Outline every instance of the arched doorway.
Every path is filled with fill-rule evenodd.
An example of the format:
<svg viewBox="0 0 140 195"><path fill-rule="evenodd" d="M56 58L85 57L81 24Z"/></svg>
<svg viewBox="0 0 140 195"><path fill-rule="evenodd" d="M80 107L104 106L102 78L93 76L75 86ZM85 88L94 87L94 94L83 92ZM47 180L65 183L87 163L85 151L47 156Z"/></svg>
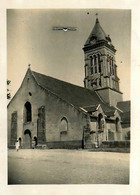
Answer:
<svg viewBox="0 0 140 195"><path fill-rule="evenodd" d="M102 114L99 114L98 117L98 129L101 133L103 130L103 118Z"/></svg>
<svg viewBox="0 0 140 195"><path fill-rule="evenodd" d="M25 129L24 136L24 148L28 148L27 149L31 148L31 133L29 129L27 129L26 131Z"/></svg>

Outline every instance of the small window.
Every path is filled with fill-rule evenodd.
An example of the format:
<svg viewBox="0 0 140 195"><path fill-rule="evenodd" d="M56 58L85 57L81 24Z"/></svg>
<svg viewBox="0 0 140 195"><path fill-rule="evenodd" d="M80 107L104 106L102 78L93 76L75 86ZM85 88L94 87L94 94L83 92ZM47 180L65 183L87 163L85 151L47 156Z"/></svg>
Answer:
<svg viewBox="0 0 140 195"><path fill-rule="evenodd" d="M29 92L29 95L32 96L32 94L33 93Z"/></svg>
<svg viewBox="0 0 140 195"><path fill-rule="evenodd" d="M67 133L68 129L68 122L66 118L64 117L63 117L60 122L60 132L61 134L66 133Z"/></svg>

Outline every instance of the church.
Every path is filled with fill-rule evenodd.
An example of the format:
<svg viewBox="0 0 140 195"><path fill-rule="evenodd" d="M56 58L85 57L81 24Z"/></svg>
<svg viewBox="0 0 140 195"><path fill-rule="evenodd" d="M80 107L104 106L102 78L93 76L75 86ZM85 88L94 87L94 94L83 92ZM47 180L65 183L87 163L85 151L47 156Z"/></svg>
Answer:
<svg viewBox="0 0 140 195"><path fill-rule="evenodd" d="M130 140L130 101L123 101L123 95L119 88L119 79L117 75L117 67L115 59L116 50L112 43L110 36L105 33L100 24L98 18L96 18L95 24L83 47L85 63L84 61L83 63L85 70L84 87L82 87L47 76L34 71L29 66L25 76L20 87L8 105L8 147L13 148L18 139L21 148L32 148L34 143L35 148L70 148L74 149L81 148L85 149L103 147L112 147L112 143L119 144L125 140Z"/></svg>

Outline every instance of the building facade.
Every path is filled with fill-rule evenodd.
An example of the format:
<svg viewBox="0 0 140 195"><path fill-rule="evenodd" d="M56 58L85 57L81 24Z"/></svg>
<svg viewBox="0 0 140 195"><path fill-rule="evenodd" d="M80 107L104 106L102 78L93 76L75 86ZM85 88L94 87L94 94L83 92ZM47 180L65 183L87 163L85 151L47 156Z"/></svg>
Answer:
<svg viewBox="0 0 140 195"><path fill-rule="evenodd" d="M117 75L117 67L115 59L115 48L111 42L111 38L107 36L100 25L98 18L97 17L94 27L83 48L85 59L85 70L84 87L77 86L39 73L32 71L29 67L19 89L8 105L8 146L13 148L17 139L18 139L22 148L42 147L51 148L85 148L102 147L103 142L114 141L121 141L127 139L127 133L130 132L130 111L130 104L128 107L128 102L122 102L122 94L119 89L119 79Z"/></svg>

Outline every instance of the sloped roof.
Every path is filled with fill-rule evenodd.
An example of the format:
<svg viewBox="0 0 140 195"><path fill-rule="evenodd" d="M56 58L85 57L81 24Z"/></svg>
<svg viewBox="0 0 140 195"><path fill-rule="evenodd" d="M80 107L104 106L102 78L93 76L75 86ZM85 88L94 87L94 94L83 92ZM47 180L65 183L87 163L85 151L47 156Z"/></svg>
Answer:
<svg viewBox="0 0 140 195"><path fill-rule="evenodd" d="M130 112L125 112L120 114L122 122L122 123L126 124L130 124Z"/></svg>
<svg viewBox="0 0 140 195"><path fill-rule="evenodd" d="M107 36L104 31L100 25L98 18L97 17L96 22L87 40L85 44L85 45L90 44L90 41L95 40L99 41L100 40L107 40Z"/></svg>
<svg viewBox="0 0 140 195"><path fill-rule="evenodd" d="M90 106L87 106L83 108L88 112L95 112L97 110L98 106L99 105L94 105Z"/></svg>
<svg viewBox="0 0 140 195"><path fill-rule="evenodd" d="M110 111L116 109L113 107L111 107L104 103L94 90L87 89L83 87L77 86L61 80L48 76L32 71L32 73L39 85L46 89L50 90L52 92L62 99L73 105L77 107L81 107L83 108L89 106L94 107L94 105L101 105L104 112Z"/></svg>
<svg viewBox="0 0 140 195"><path fill-rule="evenodd" d="M65 100L70 103L78 107L82 107L101 103L101 101L95 91L90 90L83 87L77 86L61 80L54 78L32 71L33 74L39 85L43 86L42 87L51 91L58 96L64 100Z"/></svg>
<svg viewBox="0 0 140 195"><path fill-rule="evenodd" d="M116 110L115 107L111 106L108 105L102 102L100 103L102 104L100 104L104 112L107 116L107 117L114 116L115 110ZM98 105L94 105L83 107L87 112L94 112L98 109L99 103Z"/></svg>
<svg viewBox="0 0 140 195"><path fill-rule="evenodd" d="M117 105L118 108L124 112L130 112L130 103L132 102L128 101L121 101L123 102L118 102Z"/></svg>
<svg viewBox="0 0 140 195"><path fill-rule="evenodd" d="M129 101L124 101L122 102L118 102L117 105L118 108L124 112L122 113L120 113L120 114L122 121L123 124L130 124L130 112L131 114L130 109L131 102Z"/></svg>
<svg viewBox="0 0 140 195"><path fill-rule="evenodd" d="M107 111L105 112L108 117L113 116L114 116L115 110L111 109L113 110Z"/></svg>

